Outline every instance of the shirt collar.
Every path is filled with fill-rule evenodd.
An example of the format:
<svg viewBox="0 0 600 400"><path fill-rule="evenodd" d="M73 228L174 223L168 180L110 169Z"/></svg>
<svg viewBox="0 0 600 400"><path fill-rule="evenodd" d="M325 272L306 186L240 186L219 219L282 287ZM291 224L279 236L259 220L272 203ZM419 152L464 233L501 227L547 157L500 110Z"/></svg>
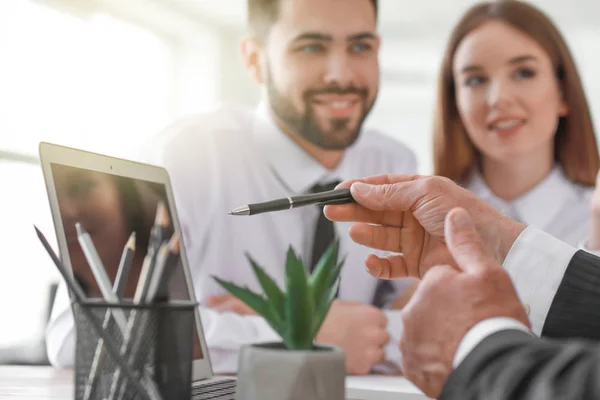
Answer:
<svg viewBox="0 0 600 400"><path fill-rule="evenodd" d="M486 183L478 170L473 171L469 182L467 188L479 197L493 206L497 208L511 209L518 215L507 215L510 217L519 219L522 223L535 226L541 229L545 228L550 222L556 218L561 209L568 200L577 196L573 183L567 177L559 166L555 166L547 177L527 193L513 200L508 202L495 195Z"/></svg>
<svg viewBox="0 0 600 400"><path fill-rule="evenodd" d="M346 153L337 168L333 170L326 169L306 152L282 131L275 123L265 103L261 102L255 111L256 117L252 129L254 137L263 154L275 173L285 185L295 194L306 193L315 183L325 183L335 180L344 180L352 178Z"/></svg>

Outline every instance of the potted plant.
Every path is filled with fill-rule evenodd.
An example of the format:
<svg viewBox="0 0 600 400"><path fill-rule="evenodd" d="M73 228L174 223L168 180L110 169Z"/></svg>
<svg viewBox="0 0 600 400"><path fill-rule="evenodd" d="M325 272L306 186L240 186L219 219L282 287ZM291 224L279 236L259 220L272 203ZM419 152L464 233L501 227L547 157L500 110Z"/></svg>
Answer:
<svg viewBox="0 0 600 400"><path fill-rule="evenodd" d="M345 400L345 355L338 347L330 345L315 344L314 340L323 322L336 295L339 285L339 278L343 262L338 262L339 241L335 241L328 247L311 275L307 270L292 248L288 249L285 269L286 273L285 292L281 290L271 277L247 254L248 259L263 290L263 294L257 294L245 287L241 287L214 277L216 281L228 291L262 316L279 335L283 341L268 343L259 343L243 346L240 352L236 396L237 400L322 400Z"/></svg>

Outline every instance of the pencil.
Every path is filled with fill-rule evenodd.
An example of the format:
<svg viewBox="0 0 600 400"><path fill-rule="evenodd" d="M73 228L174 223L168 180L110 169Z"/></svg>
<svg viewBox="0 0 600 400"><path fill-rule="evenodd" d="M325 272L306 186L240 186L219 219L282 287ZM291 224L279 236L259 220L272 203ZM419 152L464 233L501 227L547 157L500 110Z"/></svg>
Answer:
<svg viewBox="0 0 600 400"><path fill-rule="evenodd" d="M114 294L112 285L104 267L104 266L89 234L78 221L76 227L78 239L80 245L91 269L99 287L103 297L108 302L118 303L119 301L118 297ZM112 314L120 329L124 334L127 323L124 313L121 309L112 309Z"/></svg>
<svg viewBox="0 0 600 400"><path fill-rule="evenodd" d="M169 279L175 264L179 255L179 242L178 235L173 235L169 242L163 244L159 250L156 261L156 265L153 271L153 275L149 280L149 286L145 298L142 299L146 304L156 302L158 291ZM126 339L130 345L129 349L126 353L130 354L130 362L134 364L138 363L137 359L141 353L144 342L144 337L147 332L150 314L144 313L136 322L135 318L129 320L128 331L131 334ZM162 298L159 300L166 300Z"/></svg>
<svg viewBox="0 0 600 400"><path fill-rule="evenodd" d="M135 251L136 233L132 232L124 248L115 280L115 284L113 286L113 290L115 294L119 299L123 297L128 277L131 267Z"/></svg>
<svg viewBox="0 0 600 400"><path fill-rule="evenodd" d="M113 292L118 298L122 297L123 292L135 250L135 232L132 232L124 248L115 281L113 285ZM88 400L93 397L96 388L97 378L98 377L97 372L104 361L105 355L103 341L100 337L96 348L93 361L88 376L88 380L83 397L84 400ZM110 322L110 310L107 308L102 326L106 331Z"/></svg>
<svg viewBox="0 0 600 400"><path fill-rule="evenodd" d="M169 244L169 254L165 263L164 271L163 276L159 283L159 286L153 300L156 301L164 301L168 300L169 294L169 283L179 263L180 259L180 239L178 235L174 235Z"/></svg>
<svg viewBox="0 0 600 400"><path fill-rule="evenodd" d="M179 254L179 240L177 235L173 235L165 248L161 247L161 250L157 259L156 266L153 272L146 299L147 302L154 302L161 286L168 283L167 282L171 275L174 263Z"/></svg>
<svg viewBox="0 0 600 400"><path fill-rule="evenodd" d="M159 249L163 245L162 241L167 232L170 221L167 210L163 202L158 203L153 225L151 229L147 252L142 264L142 268L138 280L133 300L133 304L140 304L146 300L152 276L156 265ZM122 355L129 354L131 347L137 347L138 340L135 336L139 335L139 330L135 329L137 324L142 327L146 326L147 312L143 314L142 322L138 322L138 310L133 309L130 313L126 323L126 327L124 333L124 340L120 350ZM109 395L108 400L113 400L120 390L121 382L120 372L117 370L114 374ZM135 351L130 357L136 357Z"/></svg>
<svg viewBox="0 0 600 400"><path fill-rule="evenodd" d="M62 263L56 255L40 230L34 225L38 238L46 250L67 285L74 295L77 302L81 305L80 309L86 317L97 335L102 338L111 357L122 366L124 372L128 379L133 383L140 393L146 393L150 400L160 400L161 396L153 381L148 380L145 376L141 378L147 382L149 388L145 388L136 377L130 367L120 355L116 349L114 344L107 335L89 309L82 305L87 299L84 292L76 281L70 276Z"/></svg>

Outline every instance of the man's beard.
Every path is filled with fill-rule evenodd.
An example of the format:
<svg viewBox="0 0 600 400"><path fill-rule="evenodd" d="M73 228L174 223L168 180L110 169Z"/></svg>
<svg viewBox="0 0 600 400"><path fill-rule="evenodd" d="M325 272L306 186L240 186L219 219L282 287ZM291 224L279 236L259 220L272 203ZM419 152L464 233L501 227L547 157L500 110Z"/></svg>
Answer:
<svg viewBox="0 0 600 400"><path fill-rule="evenodd" d="M337 86L331 86L321 89L307 90L303 95L305 111L304 115L295 108L291 100L279 92L275 85L268 70L266 82L270 107L275 115L291 133L299 136L321 148L329 150L342 150L352 145L358 138L364 121L373 106L374 102L367 104L368 94L368 89L351 86L344 88ZM316 95L331 94L345 95L349 94L358 95L362 105L362 111L355 127L348 126L353 123L351 118L344 118L330 119L331 128L327 130L319 125L317 117L312 106L311 101Z"/></svg>

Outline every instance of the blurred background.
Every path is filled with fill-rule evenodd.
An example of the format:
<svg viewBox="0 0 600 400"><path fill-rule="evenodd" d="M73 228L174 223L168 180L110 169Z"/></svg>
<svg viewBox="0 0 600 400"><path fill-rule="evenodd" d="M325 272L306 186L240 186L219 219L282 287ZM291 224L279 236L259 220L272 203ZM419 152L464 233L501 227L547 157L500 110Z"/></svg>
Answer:
<svg viewBox="0 0 600 400"><path fill-rule="evenodd" d="M44 183L37 159L37 148L40 141L48 141L126 158L135 158L139 145L177 118L205 110L225 100L254 105L258 102L258 90L244 70L239 55L239 40L245 29L245 0L0 0L0 227L0 316L3 327L0 331L0 363L44 363L43 332L48 315L52 284L59 278L34 233L32 223L36 223L56 246ZM431 133L436 77L446 39L461 13L475 1L468 0L380 0L379 26L383 41L380 57L382 77L378 102L366 123L407 144L417 153L421 173L431 173ZM534 0L536 4L551 16L565 35L577 62L591 106L596 129L600 119L600 0Z"/></svg>

